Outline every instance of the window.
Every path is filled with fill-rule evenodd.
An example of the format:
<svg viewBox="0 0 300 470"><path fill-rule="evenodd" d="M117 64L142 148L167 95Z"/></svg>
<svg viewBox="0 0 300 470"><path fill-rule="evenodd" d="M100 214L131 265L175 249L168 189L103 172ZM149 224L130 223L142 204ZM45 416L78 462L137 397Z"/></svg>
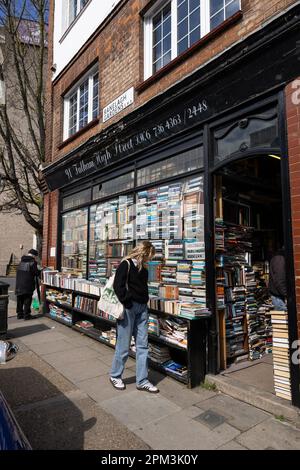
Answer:
<svg viewBox="0 0 300 470"><path fill-rule="evenodd" d="M137 170L137 185L140 186L159 181L163 178L168 178L199 169L203 167L204 157L203 146L188 150L174 157L174 156L167 159Z"/></svg>
<svg viewBox="0 0 300 470"><path fill-rule="evenodd" d="M102 198L121 192L126 191L134 187L134 171L129 173L125 174L99 184L93 187L93 200Z"/></svg>
<svg viewBox="0 0 300 470"><path fill-rule="evenodd" d="M63 198L63 210L68 210L84 204L90 202L91 192L90 188L85 190L81 191L71 195Z"/></svg>
<svg viewBox="0 0 300 470"><path fill-rule="evenodd" d="M145 80L194 44L228 18L240 10L240 0L170 0L157 2L145 17Z"/></svg>
<svg viewBox="0 0 300 470"><path fill-rule="evenodd" d="M65 96L64 101L64 140L70 137L83 128L94 119L96 119L99 114L99 72L94 69L86 76Z"/></svg>
<svg viewBox="0 0 300 470"><path fill-rule="evenodd" d="M88 209L81 209L79 210L73 211L67 214L63 215L62 220L62 263L61 268L62 272L76 273L80 277L86 277L87 261L87 248L88 216Z"/></svg>
<svg viewBox="0 0 300 470"><path fill-rule="evenodd" d="M235 13L240 9L240 0L210 0L210 24L211 30L217 27L224 21Z"/></svg>
<svg viewBox="0 0 300 470"><path fill-rule="evenodd" d="M86 5L90 0L64 0L62 3L62 8L63 28L63 32L69 27L72 22L73 22L80 12Z"/></svg>

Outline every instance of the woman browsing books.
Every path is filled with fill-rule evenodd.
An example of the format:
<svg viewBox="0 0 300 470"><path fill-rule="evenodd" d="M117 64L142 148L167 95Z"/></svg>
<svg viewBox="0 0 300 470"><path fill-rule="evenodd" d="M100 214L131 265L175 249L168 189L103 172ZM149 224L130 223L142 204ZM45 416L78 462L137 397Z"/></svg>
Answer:
<svg viewBox="0 0 300 470"><path fill-rule="evenodd" d="M110 376L110 380L113 386L118 390L122 390L126 389L122 376L129 353L132 335L134 336L136 349L136 385L138 390L145 391L152 393L157 393L160 391L148 381L148 311L147 304L149 299L148 290L148 271L145 264L152 259L155 254L155 247L148 241L144 241L135 248L128 257L123 260L116 271L113 287L118 298L124 307L124 318L118 321L117 330L117 342L112 366Z"/></svg>

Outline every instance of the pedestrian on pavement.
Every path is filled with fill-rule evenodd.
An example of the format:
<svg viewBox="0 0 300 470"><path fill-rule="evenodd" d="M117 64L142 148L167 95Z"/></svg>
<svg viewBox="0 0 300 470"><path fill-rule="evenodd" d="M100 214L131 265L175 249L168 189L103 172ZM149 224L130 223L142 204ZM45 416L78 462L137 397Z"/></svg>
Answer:
<svg viewBox="0 0 300 470"><path fill-rule="evenodd" d="M286 301L287 297L286 275L285 260L285 252L283 247L273 256L270 263L269 286L269 291L271 295L273 305L277 311L287 311Z"/></svg>
<svg viewBox="0 0 300 470"><path fill-rule="evenodd" d="M122 379L126 361L127 361L131 344L132 335L134 336L136 351L136 386L138 390L146 391L150 393L158 393L159 389L149 382L148 375L148 311L147 304L149 299L148 288L148 271L145 264L155 256L155 247L148 241L144 241L135 248L127 258L123 259L116 272L113 286L116 294L119 300L124 306L124 317L117 322L117 339L116 348L110 375L110 380L113 386L118 390L124 390L126 387Z"/></svg>
<svg viewBox="0 0 300 470"><path fill-rule="evenodd" d="M33 293L35 289L39 287L38 283L38 279L40 272L37 265L37 261L38 253L35 249L30 249L27 255L22 256L21 261L17 269L16 280L16 284L15 293L17 297L17 318L20 319L29 320L35 317L31 317L31 306Z"/></svg>

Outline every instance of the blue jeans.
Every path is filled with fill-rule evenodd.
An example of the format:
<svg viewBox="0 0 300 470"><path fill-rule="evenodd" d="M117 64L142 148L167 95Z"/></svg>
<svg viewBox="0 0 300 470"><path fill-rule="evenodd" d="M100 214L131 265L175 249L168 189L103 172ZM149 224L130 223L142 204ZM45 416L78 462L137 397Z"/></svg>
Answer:
<svg viewBox="0 0 300 470"><path fill-rule="evenodd" d="M271 297L273 305L274 306L276 310L281 311L287 311L287 307L285 303L280 297L272 296Z"/></svg>
<svg viewBox="0 0 300 470"><path fill-rule="evenodd" d="M131 309L125 309L124 318L118 322L117 329L117 340L115 352L110 375L114 378L121 378L123 373L128 356L131 342L132 335L134 336L136 348L136 382L139 387L148 381L148 312L147 305L134 302Z"/></svg>

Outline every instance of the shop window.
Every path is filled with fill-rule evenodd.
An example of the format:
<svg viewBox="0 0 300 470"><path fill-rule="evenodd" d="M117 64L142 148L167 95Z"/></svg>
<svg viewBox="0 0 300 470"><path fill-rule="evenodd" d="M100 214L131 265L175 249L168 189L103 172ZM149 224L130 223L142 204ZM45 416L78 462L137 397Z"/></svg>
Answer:
<svg viewBox="0 0 300 470"><path fill-rule="evenodd" d="M109 196L115 194L130 190L134 187L134 172L131 172L124 175L119 176L112 179L103 183L96 184L93 188L93 200L95 200Z"/></svg>
<svg viewBox="0 0 300 470"><path fill-rule="evenodd" d="M89 273L89 279L105 284L106 280L114 273L122 258L128 254L133 249L134 223L134 199L133 195L126 195L92 206L90 210L90 230Z"/></svg>
<svg viewBox="0 0 300 470"><path fill-rule="evenodd" d="M238 153L243 152L257 148L276 148L279 146L278 127L278 120L276 110L271 110L261 114L251 116L240 120L225 128L220 129L215 132L214 141L215 139L215 165L229 158L233 155Z"/></svg>
<svg viewBox="0 0 300 470"><path fill-rule="evenodd" d="M94 119L98 117L99 113L99 75L97 69L93 68L90 72L81 79L64 98L64 140L70 137L83 128Z"/></svg>
<svg viewBox="0 0 300 470"><path fill-rule="evenodd" d="M148 263L149 279L150 307L154 310L159 310L193 317L206 308L204 221L204 179L202 175L198 175L171 183L154 186L149 189L139 191L136 196L136 205L134 195L120 196L92 206L90 210L89 279L105 284L110 275L114 273L122 258L129 254L135 243L145 240L150 240L156 248L156 257Z"/></svg>
<svg viewBox="0 0 300 470"><path fill-rule="evenodd" d="M63 198L63 202L62 207L63 205L63 210L68 210L82 205L90 202L91 192L90 188L85 190L81 191L71 195Z"/></svg>
<svg viewBox="0 0 300 470"><path fill-rule="evenodd" d="M194 170L201 169L204 161L203 146L201 146L182 153L174 157L169 158L163 161L158 162L138 170L137 173L137 185L141 186L159 181L159 180L186 173Z"/></svg>
<svg viewBox="0 0 300 470"><path fill-rule="evenodd" d="M170 0L157 2L154 6L147 14L144 19L145 54L144 61L145 65L144 78L146 79L166 65L173 59L185 51L216 27L240 10L240 0Z"/></svg>
<svg viewBox="0 0 300 470"><path fill-rule="evenodd" d="M87 247L88 225L88 209L82 209L70 212L62 216L62 245L61 268L62 272L68 272L77 274L80 277L86 278L87 260Z"/></svg>

